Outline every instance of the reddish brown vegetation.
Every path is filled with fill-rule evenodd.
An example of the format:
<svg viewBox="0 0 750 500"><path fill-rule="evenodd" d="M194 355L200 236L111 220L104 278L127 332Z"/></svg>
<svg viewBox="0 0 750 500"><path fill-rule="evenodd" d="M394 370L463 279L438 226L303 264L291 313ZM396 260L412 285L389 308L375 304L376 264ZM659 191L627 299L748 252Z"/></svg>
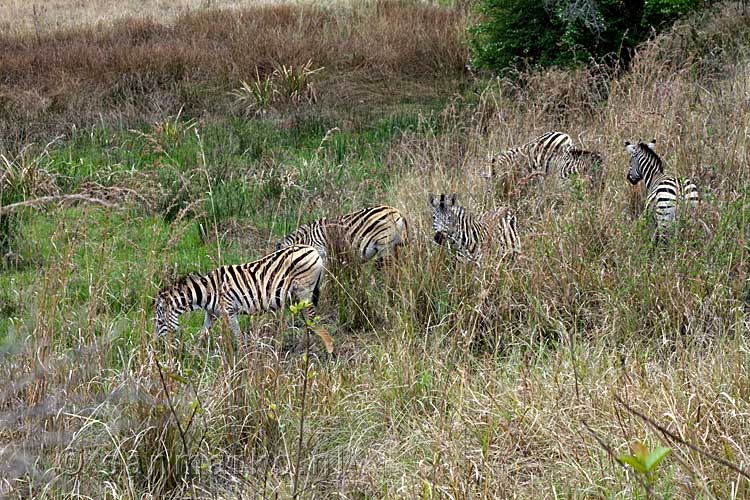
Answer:
<svg viewBox="0 0 750 500"><path fill-rule="evenodd" d="M156 115L176 112L181 106L189 113L209 109L218 110L228 102L225 92L237 86L240 79L253 79L257 67L261 77L272 71L274 64L301 65L309 60L327 69L322 78L340 77L354 71L370 80L397 78L423 79L461 73L466 60L466 50L460 43L462 14L456 10L427 5L380 0L374 6L346 9L304 5L265 5L239 11L205 11L183 14L171 25L160 24L152 20L134 19L117 22L114 26L101 26L18 37L0 37L0 134L10 144L23 142L99 121L101 116L132 122L139 119L151 120Z"/></svg>

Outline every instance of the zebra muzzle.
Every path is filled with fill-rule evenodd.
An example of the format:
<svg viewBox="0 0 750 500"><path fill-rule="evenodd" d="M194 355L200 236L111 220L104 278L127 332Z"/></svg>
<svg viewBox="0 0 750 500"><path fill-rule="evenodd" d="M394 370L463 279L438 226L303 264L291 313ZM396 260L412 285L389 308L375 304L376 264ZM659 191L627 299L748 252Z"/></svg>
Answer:
<svg viewBox="0 0 750 500"><path fill-rule="evenodd" d="M437 244L441 245L444 243L445 239L445 235L441 232L436 232L434 236L434 240Z"/></svg>

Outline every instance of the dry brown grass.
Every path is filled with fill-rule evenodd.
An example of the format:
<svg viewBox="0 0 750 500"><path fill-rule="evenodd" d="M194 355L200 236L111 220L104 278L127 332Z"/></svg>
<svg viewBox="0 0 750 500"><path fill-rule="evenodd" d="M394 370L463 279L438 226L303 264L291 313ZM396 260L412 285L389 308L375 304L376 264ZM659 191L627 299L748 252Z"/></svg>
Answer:
<svg viewBox="0 0 750 500"><path fill-rule="evenodd" d="M158 121L183 109L187 115L236 112L229 92L240 86L240 81L265 76L281 65L300 67L311 61L313 66L327 68L320 76L320 108L340 101L341 96L325 91L330 82L349 82L355 86L360 82L409 79L430 81L437 77L455 77L462 73L468 53L461 43L463 15L459 10L426 4L381 0L370 4L339 6L304 4L257 5L237 10L204 10L181 13L171 23L146 18L116 20L111 24L17 36L0 35L0 104L0 134L5 145L22 144L102 121L119 120L123 125Z"/></svg>
<svg viewBox="0 0 750 500"><path fill-rule="evenodd" d="M150 18L168 22L185 13L215 8L220 9L240 9L265 4L282 4L283 0L92 0L84 2L69 0L50 0L43 2L32 2L21 0L4 0L0 5L0 32L17 35L40 33L100 24L110 24L122 18Z"/></svg>

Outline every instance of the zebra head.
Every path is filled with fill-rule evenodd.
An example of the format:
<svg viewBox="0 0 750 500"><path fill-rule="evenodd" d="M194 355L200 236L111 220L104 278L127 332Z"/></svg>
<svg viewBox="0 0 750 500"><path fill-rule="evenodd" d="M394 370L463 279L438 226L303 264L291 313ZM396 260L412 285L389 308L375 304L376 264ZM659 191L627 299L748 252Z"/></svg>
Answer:
<svg viewBox="0 0 750 500"><path fill-rule="evenodd" d="M156 332L157 336L161 337L170 331L175 332L179 329L178 315L172 306L170 307L169 291L161 291L155 300L155 312Z"/></svg>
<svg viewBox="0 0 750 500"><path fill-rule="evenodd" d="M631 155L627 179L633 186L645 177L650 177L655 171L663 171L661 160L654 151L655 143L655 138L652 142L646 143L641 142L636 145L632 144L628 141L625 141L625 148Z"/></svg>
<svg viewBox="0 0 750 500"><path fill-rule="evenodd" d="M435 233L433 238L435 242L442 245L445 241L445 239L450 237L455 230L455 225L453 207L456 206L457 196L455 193L448 199L445 194L441 194L439 198L430 195L429 201L433 209L433 229Z"/></svg>

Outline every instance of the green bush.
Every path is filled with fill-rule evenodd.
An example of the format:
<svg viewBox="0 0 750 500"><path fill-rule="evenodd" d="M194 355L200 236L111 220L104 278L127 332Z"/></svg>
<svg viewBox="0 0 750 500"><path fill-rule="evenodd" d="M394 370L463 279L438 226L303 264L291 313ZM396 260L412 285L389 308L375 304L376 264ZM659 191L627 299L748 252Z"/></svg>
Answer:
<svg viewBox="0 0 750 500"><path fill-rule="evenodd" d="M524 63L536 66L567 65L594 60L600 61L614 56L614 60L627 62L634 47L656 32L669 26L682 15L699 10L713 4L716 0L650 0L624 3L620 0L479 0L480 21L468 29L473 63L476 67L498 71Z"/></svg>

